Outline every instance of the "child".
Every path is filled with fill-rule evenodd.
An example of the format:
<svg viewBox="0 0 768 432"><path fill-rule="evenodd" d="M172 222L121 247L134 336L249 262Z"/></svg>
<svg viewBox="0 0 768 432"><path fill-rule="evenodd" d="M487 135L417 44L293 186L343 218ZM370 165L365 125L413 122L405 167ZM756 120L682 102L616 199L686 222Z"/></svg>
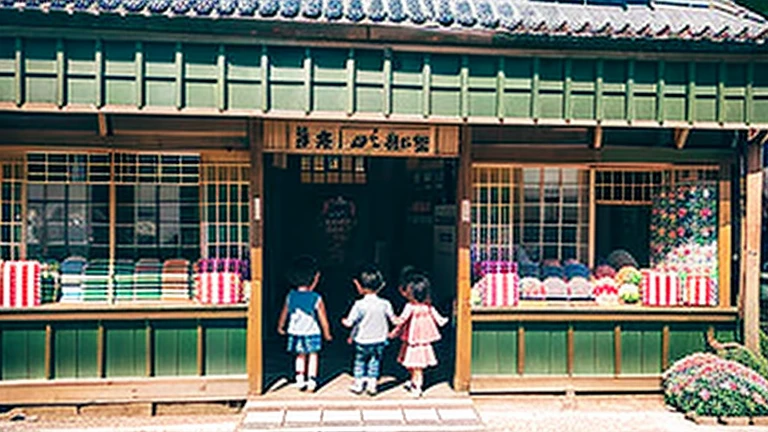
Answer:
<svg viewBox="0 0 768 432"><path fill-rule="evenodd" d="M437 365L437 360L431 344L441 339L438 327L446 324L448 319L442 316L438 312L431 304L429 279L423 275L411 275L404 291L405 296L408 301L399 318L399 323L389 336L393 338L402 333L401 337L403 343L397 360L411 373L411 379L404 388L418 397L422 396L423 376L423 370L428 367Z"/></svg>
<svg viewBox="0 0 768 432"><path fill-rule="evenodd" d="M355 344L354 374L355 382L349 390L356 394L362 393L364 389L372 396L376 394L376 387L379 376L381 360L389 331L389 322L394 323L396 318L390 302L381 298L376 294L386 285L381 272L373 266L364 266L353 281L358 293L364 297L355 302L347 317L342 320L342 324L353 329L351 336Z"/></svg>
<svg viewBox="0 0 768 432"><path fill-rule="evenodd" d="M294 259L287 277L293 288L286 297L285 303L280 315L278 325L278 333L282 335L286 334L285 326L288 319L287 335L288 334L287 350L296 355L295 364L296 381L295 385L298 389L313 392L317 385L316 381L318 366L318 353L321 348L321 329L324 337L328 342L332 339L329 328L324 304L321 296L313 291L318 283L320 275L316 262L313 258L305 256Z"/></svg>

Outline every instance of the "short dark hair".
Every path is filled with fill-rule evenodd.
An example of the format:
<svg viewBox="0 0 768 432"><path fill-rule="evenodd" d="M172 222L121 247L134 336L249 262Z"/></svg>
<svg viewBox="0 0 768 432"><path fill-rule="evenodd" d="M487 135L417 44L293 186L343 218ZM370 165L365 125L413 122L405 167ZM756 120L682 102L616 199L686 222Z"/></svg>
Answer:
<svg viewBox="0 0 768 432"><path fill-rule="evenodd" d="M288 282L295 287L309 286L313 283L315 276L319 273L319 268L317 262L313 257L307 255L303 255L293 259L287 275Z"/></svg>
<svg viewBox="0 0 768 432"><path fill-rule="evenodd" d="M431 284L428 277L422 274L417 274L412 276L412 279L408 282L408 287L413 298L420 303L427 303L431 302Z"/></svg>
<svg viewBox="0 0 768 432"><path fill-rule="evenodd" d="M356 279L362 288L373 291L377 291L384 287L385 282L383 275L375 265L369 264L361 266L357 274Z"/></svg>
<svg viewBox="0 0 768 432"><path fill-rule="evenodd" d="M405 265L401 270L399 274L398 281L398 285L403 287L408 285L413 278L419 274L415 266L409 265Z"/></svg>

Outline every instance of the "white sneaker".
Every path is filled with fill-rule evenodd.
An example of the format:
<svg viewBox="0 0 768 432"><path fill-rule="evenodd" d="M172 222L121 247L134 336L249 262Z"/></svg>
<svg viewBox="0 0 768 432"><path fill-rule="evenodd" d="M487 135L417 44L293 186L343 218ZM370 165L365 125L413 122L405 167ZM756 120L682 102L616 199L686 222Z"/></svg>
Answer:
<svg viewBox="0 0 768 432"><path fill-rule="evenodd" d="M361 395L364 390L362 383L356 381L354 384L349 387L349 391L357 395Z"/></svg>
<svg viewBox="0 0 768 432"><path fill-rule="evenodd" d="M296 381L290 384L290 386L299 390L304 390L307 384L303 376L296 376Z"/></svg>
<svg viewBox="0 0 768 432"><path fill-rule="evenodd" d="M317 384L315 380L314 379L310 379L308 380L307 380L305 389L304 390L308 392L313 392L316 390L317 386Z"/></svg>
<svg viewBox="0 0 768 432"><path fill-rule="evenodd" d="M369 378L367 382L366 388L367 394L371 396L375 396L377 393L377 379L375 378Z"/></svg>

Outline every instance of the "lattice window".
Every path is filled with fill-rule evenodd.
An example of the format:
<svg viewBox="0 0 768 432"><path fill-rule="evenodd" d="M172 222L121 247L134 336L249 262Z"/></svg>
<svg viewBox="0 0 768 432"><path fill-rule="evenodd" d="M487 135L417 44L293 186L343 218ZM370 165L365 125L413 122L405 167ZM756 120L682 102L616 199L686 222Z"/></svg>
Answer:
<svg viewBox="0 0 768 432"><path fill-rule="evenodd" d="M300 161L301 183L333 183L362 184L367 181L366 173L367 171L365 158L356 156L335 156L322 155L318 156L302 156Z"/></svg>
<svg viewBox="0 0 768 432"><path fill-rule="evenodd" d="M655 170L657 171L622 169L598 169L595 174L595 195L597 204L632 205L650 205L653 198L670 180L670 175L669 171Z"/></svg>
<svg viewBox="0 0 768 432"><path fill-rule="evenodd" d="M109 186L112 159L109 153L27 153L27 196L26 257L32 259L52 259L63 260L70 256L82 256L88 258L109 258Z"/></svg>
<svg viewBox="0 0 768 432"><path fill-rule="evenodd" d="M206 248L202 253L209 258L237 258L245 260L249 257L249 183L250 168L248 163L222 163L206 163L203 167L203 189L204 193L203 212L203 229Z"/></svg>
<svg viewBox="0 0 768 432"><path fill-rule="evenodd" d="M115 153L115 172L117 215L116 228L116 258L122 259L155 258L159 259L182 258L194 261L200 257L200 156L188 154L145 154Z"/></svg>
<svg viewBox="0 0 768 432"><path fill-rule="evenodd" d="M0 205L0 259L7 260L21 259L21 253L23 221L23 200L22 196L23 180L23 160L0 161L0 188L2 195L2 205Z"/></svg>
<svg viewBox="0 0 768 432"><path fill-rule="evenodd" d="M513 215L514 201L519 198L513 181L515 174L515 169L508 167L473 167L473 188L471 238L475 261L498 260L512 260L515 241L519 236L513 233Z"/></svg>

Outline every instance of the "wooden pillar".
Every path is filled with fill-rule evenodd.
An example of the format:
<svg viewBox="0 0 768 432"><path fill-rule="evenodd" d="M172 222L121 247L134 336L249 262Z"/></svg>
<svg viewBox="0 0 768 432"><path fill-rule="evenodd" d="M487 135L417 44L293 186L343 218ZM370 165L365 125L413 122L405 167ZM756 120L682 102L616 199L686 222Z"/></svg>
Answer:
<svg viewBox="0 0 768 432"><path fill-rule="evenodd" d="M263 276L262 257L263 235L262 231L263 221L263 147L262 124L260 120L250 119L248 125L248 136L250 152L251 171L250 180L250 247L251 269L251 291L247 317L247 356L246 363L248 378L249 394L259 394L263 391L262 344L262 282Z"/></svg>
<svg viewBox="0 0 768 432"><path fill-rule="evenodd" d="M454 388L458 391L468 391L471 371L472 332L471 313L471 279L470 272L471 266L470 245L472 177L471 164L471 138L469 126L463 126L460 135L460 155L457 179L457 209L458 213L457 222L457 251L458 255L457 266L457 319L455 365Z"/></svg>
<svg viewBox="0 0 768 432"><path fill-rule="evenodd" d="M744 284L742 290L742 301L744 316L744 345L755 352L759 352L760 266L763 182L762 169L761 147L758 140L748 144L747 155L746 201L746 243L743 269L744 273L743 278Z"/></svg>

